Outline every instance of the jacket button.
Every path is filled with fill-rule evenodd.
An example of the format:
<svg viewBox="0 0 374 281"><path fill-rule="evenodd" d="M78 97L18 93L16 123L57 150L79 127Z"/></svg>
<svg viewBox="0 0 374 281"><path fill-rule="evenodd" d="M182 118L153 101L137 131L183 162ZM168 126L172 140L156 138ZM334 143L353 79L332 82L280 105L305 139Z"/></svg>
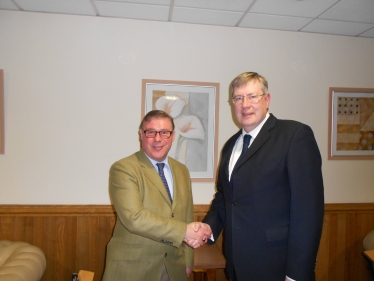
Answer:
<svg viewBox="0 0 374 281"><path fill-rule="evenodd" d="M174 217L174 213L172 213L172 217Z"/></svg>
<svg viewBox="0 0 374 281"><path fill-rule="evenodd" d="M232 206L235 207L236 205L235 201L234 203L233 201Z"/></svg>
<svg viewBox="0 0 374 281"><path fill-rule="evenodd" d="M165 253L164 257L167 257L167 253Z"/></svg>

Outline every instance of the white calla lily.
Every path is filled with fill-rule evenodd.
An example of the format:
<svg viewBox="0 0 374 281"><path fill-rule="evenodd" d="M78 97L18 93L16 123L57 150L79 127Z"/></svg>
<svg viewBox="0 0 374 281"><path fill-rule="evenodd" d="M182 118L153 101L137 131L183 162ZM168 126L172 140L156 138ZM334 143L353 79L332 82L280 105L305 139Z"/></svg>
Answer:
<svg viewBox="0 0 374 281"><path fill-rule="evenodd" d="M185 105L185 101L176 96L162 96L156 101L155 106L157 110L161 110L167 113L173 118L174 118L180 115Z"/></svg>
<svg viewBox="0 0 374 281"><path fill-rule="evenodd" d="M201 122L197 117L193 115L189 115L184 117L180 119L176 129L178 133L182 136L187 138L198 139L204 140L205 136L205 131L203 126Z"/></svg>

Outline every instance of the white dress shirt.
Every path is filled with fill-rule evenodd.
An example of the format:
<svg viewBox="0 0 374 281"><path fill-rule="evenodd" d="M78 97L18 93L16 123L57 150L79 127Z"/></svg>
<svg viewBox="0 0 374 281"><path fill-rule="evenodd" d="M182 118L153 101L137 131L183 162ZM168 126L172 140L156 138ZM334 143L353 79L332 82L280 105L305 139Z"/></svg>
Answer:
<svg viewBox="0 0 374 281"><path fill-rule="evenodd" d="M253 130L249 132L247 132L243 129L242 128L242 133L236 141L235 145L234 145L229 164L229 181L231 178L231 174L236 163L241 154L241 153L243 146L243 139L245 134L249 134L251 135L251 139L249 144L249 148L257 136L262 127L266 121L270 116L270 115L271 114L267 113L263 121Z"/></svg>
<svg viewBox="0 0 374 281"><path fill-rule="evenodd" d="M152 164L155 168L158 174L158 168L157 163L163 163L165 164L164 169L164 173L169 189L171 196L172 200L173 198L173 180L171 171L170 167L168 163L168 157L163 161L159 162L154 160L151 158L145 153L145 154L151 162Z"/></svg>

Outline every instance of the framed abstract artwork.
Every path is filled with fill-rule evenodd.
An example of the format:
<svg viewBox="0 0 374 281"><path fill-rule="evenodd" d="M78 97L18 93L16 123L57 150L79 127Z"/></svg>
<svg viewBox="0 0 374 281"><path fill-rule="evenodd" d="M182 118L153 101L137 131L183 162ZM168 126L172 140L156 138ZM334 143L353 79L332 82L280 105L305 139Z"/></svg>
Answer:
<svg viewBox="0 0 374 281"><path fill-rule="evenodd" d="M357 160L364 159L374 159L374 89L364 88L329 88L329 152L328 159L333 160L348 160L353 159Z"/></svg>
<svg viewBox="0 0 374 281"><path fill-rule="evenodd" d="M169 152L169 156L186 165L190 172L192 181L215 181L215 172L217 164L217 147L218 119L219 83L160 80L142 79L142 117L150 111L156 109L165 111L173 118L175 125L175 132L176 136L171 149Z"/></svg>

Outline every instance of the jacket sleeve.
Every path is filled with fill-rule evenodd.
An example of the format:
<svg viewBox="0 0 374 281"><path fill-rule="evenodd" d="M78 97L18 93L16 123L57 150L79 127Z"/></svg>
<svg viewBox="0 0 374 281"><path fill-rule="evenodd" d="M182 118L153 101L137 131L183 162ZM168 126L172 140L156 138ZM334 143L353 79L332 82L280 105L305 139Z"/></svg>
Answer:
<svg viewBox="0 0 374 281"><path fill-rule="evenodd" d="M216 241L226 224L226 214L225 199L223 190L223 186L225 183L225 172L224 172L226 168L224 164L222 164L222 159L224 156L231 155L230 147L229 143L234 138L230 138L225 145L222 150L222 154L221 163L219 167L217 178L216 187L217 190L212 201L210 209L207 215L202 222L209 224L211 228L215 241L209 240L208 243L212 244Z"/></svg>
<svg viewBox="0 0 374 281"><path fill-rule="evenodd" d="M184 249L186 263L186 267L193 268L194 264L194 249L188 246L187 244L183 243L182 245ZM188 201L189 201L188 208L186 216L186 223L188 224L194 221L193 199L192 194L191 181L189 184L189 188L190 192L189 191L190 197Z"/></svg>
<svg viewBox="0 0 374 281"><path fill-rule="evenodd" d="M171 219L167 214L171 213L171 208L161 201L160 197L154 196L148 200L147 206L144 205L144 191L143 186L149 183L135 166L128 162L117 162L110 168L109 189L110 195L120 221L130 232L159 242L164 241L168 241L169 245L179 248L183 242L186 230L186 221L175 219ZM149 197L156 194L148 195Z"/></svg>
<svg viewBox="0 0 374 281"><path fill-rule="evenodd" d="M315 264L322 230L324 211L324 191L321 167L322 163L320 153L312 131L309 126L303 126L297 130L292 139L291 144L287 158L287 164L289 184L291 196L289 233L287 266L286 275L295 280L309 280L310 276L314 276Z"/></svg>

